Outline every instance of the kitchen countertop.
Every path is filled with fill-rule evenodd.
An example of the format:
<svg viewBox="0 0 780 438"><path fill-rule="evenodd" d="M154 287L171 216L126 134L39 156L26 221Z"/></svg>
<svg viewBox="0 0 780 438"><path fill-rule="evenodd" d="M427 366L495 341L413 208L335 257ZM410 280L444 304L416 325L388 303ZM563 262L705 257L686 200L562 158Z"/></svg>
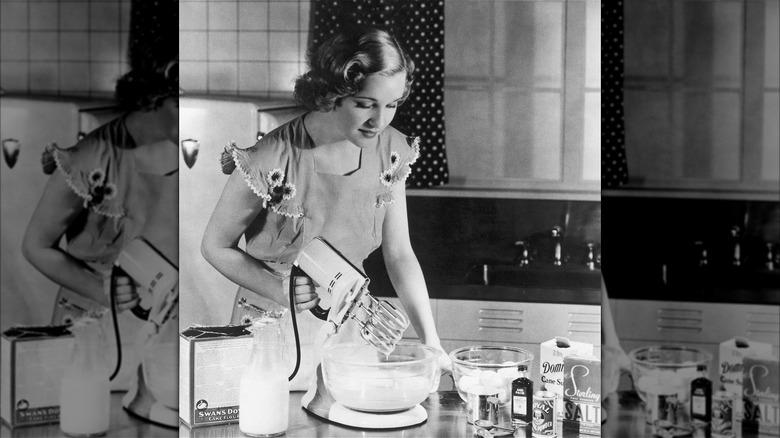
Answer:
<svg viewBox="0 0 780 438"><path fill-rule="evenodd" d="M476 437L473 432L477 429L467 423L464 403L456 391L440 391L432 394L421 405L427 410L429 418L425 424L405 429L387 430L365 430L346 427L327 422L309 414L300 407L302 392L293 392L290 397L289 424L285 437L401 437L406 438L427 437ZM247 436L240 432L238 424L229 424L191 429L182 424L179 435L183 438L191 437L236 438ZM516 430L514 436L531 438L530 426ZM501 426L508 423L507 410L502 410Z"/></svg>
<svg viewBox="0 0 780 438"><path fill-rule="evenodd" d="M653 437L650 426L645 424L644 406L635 391L621 391L606 398L606 422L602 426L602 436L606 438L615 438L630 437L634 438ZM739 427L734 427L735 438L770 438L770 435L759 434L753 431L744 431ZM704 430L698 429L693 433L692 438L702 438L706 436Z"/></svg>
<svg viewBox="0 0 780 438"><path fill-rule="evenodd" d="M139 437L172 438L179 437L176 429L163 427L148 423L130 414L122 408L122 398L125 392L111 392L111 411L110 428L105 436L112 438L116 437L120 438L124 437L133 438ZM67 436L60 429L58 423L33 426L18 427L12 430L4 422L0 428L0 437L5 438L59 438Z"/></svg>

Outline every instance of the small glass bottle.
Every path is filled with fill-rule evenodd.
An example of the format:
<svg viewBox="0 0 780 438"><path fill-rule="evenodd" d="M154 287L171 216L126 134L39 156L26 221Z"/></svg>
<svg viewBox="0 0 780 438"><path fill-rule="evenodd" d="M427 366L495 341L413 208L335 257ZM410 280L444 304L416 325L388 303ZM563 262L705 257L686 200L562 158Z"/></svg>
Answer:
<svg viewBox="0 0 780 438"><path fill-rule="evenodd" d="M527 365L518 365L519 377L512 382L512 390L511 394L512 408L512 422L525 425L531 423L533 415L533 381L527 377Z"/></svg>
<svg viewBox="0 0 780 438"><path fill-rule="evenodd" d="M101 322L102 314L90 314L76 320L69 329L74 336L74 343L70 361L63 374L60 391L60 428L67 436L86 437L105 435L109 429L110 415L110 407L109 364L106 358L108 346L103 326Z"/></svg>
<svg viewBox="0 0 780 438"><path fill-rule="evenodd" d="M712 383L708 378L707 369L706 365L701 364L697 366L698 377L691 382L691 392L690 405L691 417L694 422L698 422L708 424L711 420L712 390Z"/></svg>
<svg viewBox="0 0 780 438"><path fill-rule="evenodd" d="M265 312L253 320L249 329L253 334L253 344L249 363L243 373L240 384L239 407L239 427L241 432L247 435L257 437L269 437L285 434L288 427L289 407L289 383L284 358L284 345L280 322L287 310L275 312Z"/></svg>

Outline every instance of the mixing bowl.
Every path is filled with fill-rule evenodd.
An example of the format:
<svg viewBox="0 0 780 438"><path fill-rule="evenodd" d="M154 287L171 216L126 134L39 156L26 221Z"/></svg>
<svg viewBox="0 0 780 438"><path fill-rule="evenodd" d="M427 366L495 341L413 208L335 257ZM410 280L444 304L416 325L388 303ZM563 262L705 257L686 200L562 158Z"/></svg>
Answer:
<svg viewBox="0 0 780 438"><path fill-rule="evenodd" d="M687 403L691 381L698 376L696 369L698 364L708 365L713 357L710 353L695 348L680 346L650 346L634 349L628 354L631 361L631 372L635 388L641 399L647 404L650 395L677 393L680 403Z"/></svg>
<svg viewBox="0 0 780 438"><path fill-rule="evenodd" d="M533 354L524 349L508 346L469 346L454 350L449 355L453 365L453 375L456 387L460 396L464 401L468 402L469 395L491 395L498 394L499 404L505 404L509 402L512 381L519 376L518 366L522 364L527 366L530 371Z"/></svg>
<svg viewBox="0 0 780 438"><path fill-rule="evenodd" d="M431 390L438 372L437 360L438 350L422 344L401 341L397 344L393 352L387 357L369 345L354 343L337 344L327 348L323 353L322 364L323 378L326 387L336 401L351 409L369 412L389 412L409 409L426 399Z"/></svg>

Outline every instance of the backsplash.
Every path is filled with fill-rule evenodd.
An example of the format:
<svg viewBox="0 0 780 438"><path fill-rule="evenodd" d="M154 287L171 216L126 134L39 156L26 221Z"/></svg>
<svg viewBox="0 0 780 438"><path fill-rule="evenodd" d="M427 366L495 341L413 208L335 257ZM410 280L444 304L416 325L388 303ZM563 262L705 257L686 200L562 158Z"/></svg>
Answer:
<svg viewBox="0 0 780 438"><path fill-rule="evenodd" d="M612 197L601 198L604 213L603 254L603 267L604 277L610 297L656 299L675 298L693 301L766 301L770 299L767 293L772 294L774 302L780 299L780 203L736 200L730 201L719 200ZM775 270L769 271L766 265L768 252L767 243L773 244ZM738 227L736 240L731 234L732 227ZM735 258L739 260L739 266L734 266Z"/></svg>
<svg viewBox="0 0 780 438"><path fill-rule="evenodd" d="M465 284L467 275L473 267L484 263L495 264L514 264L517 254L516 241L524 240L528 242L533 252L538 251L535 259L531 261L529 269L546 269L552 266L552 250L548 239L554 226L560 226L563 230L562 248L569 268L575 269L584 268L585 242L594 242L598 251L601 238L601 215L600 202L450 197L407 196L408 220L412 244L428 284ZM365 262L365 268L376 290L388 287L381 255L378 250ZM568 228L565 223L568 211Z"/></svg>
<svg viewBox="0 0 780 438"><path fill-rule="evenodd" d="M288 97L293 88L293 79L304 72L309 20L309 0L270 1L262 0L252 2L233 0L179 0L180 29L180 60L181 86L186 92L199 94L254 95L273 97L281 95Z"/></svg>
<svg viewBox="0 0 780 438"><path fill-rule="evenodd" d="M0 12L2 33L0 37L0 84L5 91L24 93L104 95L113 92L116 79L127 70L127 42L130 20L130 0L30 1L3 0L0 4Z"/></svg>

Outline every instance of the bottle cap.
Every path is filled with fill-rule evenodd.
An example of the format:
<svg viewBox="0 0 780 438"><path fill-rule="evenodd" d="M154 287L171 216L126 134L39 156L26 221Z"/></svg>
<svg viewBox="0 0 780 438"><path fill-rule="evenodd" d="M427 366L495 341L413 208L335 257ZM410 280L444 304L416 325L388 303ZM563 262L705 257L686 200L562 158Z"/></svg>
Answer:
<svg viewBox="0 0 780 438"><path fill-rule="evenodd" d="M518 365L518 371L527 371L527 365L521 364L522 365Z"/></svg>
<svg viewBox="0 0 780 438"><path fill-rule="evenodd" d="M704 364L700 364L696 366L697 371L705 371L707 370L707 366Z"/></svg>

